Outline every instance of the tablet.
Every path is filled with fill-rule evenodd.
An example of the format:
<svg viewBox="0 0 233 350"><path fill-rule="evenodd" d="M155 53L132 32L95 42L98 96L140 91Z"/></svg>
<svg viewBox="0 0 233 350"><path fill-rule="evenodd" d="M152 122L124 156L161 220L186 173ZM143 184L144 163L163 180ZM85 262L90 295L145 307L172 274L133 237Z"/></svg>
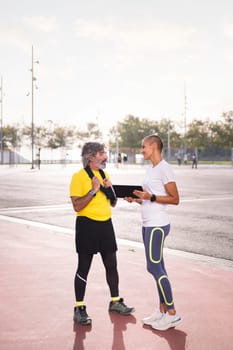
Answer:
<svg viewBox="0 0 233 350"><path fill-rule="evenodd" d="M135 190L143 191L142 187L137 185L113 185L113 188L118 199L119 198L129 197L138 198L133 193L134 189Z"/></svg>

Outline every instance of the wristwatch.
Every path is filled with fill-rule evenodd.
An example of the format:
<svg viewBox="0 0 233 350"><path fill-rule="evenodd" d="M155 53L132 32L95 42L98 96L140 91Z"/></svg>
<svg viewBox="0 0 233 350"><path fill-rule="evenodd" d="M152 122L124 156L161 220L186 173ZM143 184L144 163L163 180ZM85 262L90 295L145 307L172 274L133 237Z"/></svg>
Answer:
<svg viewBox="0 0 233 350"><path fill-rule="evenodd" d="M153 193L150 199L151 202L155 202L156 200L156 195L154 194Z"/></svg>
<svg viewBox="0 0 233 350"><path fill-rule="evenodd" d="M92 197L96 196L96 193L93 189L88 192Z"/></svg>

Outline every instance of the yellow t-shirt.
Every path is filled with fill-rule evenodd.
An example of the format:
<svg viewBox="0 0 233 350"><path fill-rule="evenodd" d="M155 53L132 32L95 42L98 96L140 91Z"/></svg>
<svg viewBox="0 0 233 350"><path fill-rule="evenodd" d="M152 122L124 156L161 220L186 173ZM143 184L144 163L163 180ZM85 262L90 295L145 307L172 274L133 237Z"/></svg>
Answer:
<svg viewBox="0 0 233 350"><path fill-rule="evenodd" d="M105 195L100 189L89 203L85 207L76 214L79 216L85 216L91 219L101 221L105 221L111 218L111 209L110 202ZM81 170L73 174L70 185L70 196L72 197L74 196L81 197L85 195L92 189L92 185L91 180L84 168L81 169ZM99 179L101 184L103 185L103 180L99 172L100 171L93 171L94 175ZM105 172L107 180L110 176Z"/></svg>

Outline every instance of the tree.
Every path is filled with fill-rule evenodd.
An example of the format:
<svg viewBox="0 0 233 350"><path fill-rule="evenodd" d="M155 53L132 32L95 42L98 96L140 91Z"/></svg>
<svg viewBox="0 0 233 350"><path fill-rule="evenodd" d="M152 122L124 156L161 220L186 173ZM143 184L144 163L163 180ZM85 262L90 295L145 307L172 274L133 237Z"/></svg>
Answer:
<svg viewBox="0 0 233 350"><path fill-rule="evenodd" d="M61 147L67 147L72 141L74 137L75 131L73 126L66 127L55 125L52 122L49 128L48 128L44 126L34 126L34 141L35 145L39 148L46 148L46 147L54 149ZM31 141L31 126L24 126L22 130L22 133L30 143Z"/></svg>
<svg viewBox="0 0 233 350"><path fill-rule="evenodd" d="M87 137L90 139L97 140L102 138L102 133L99 128L98 124L93 122L89 122L88 124L87 122Z"/></svg>
<svg viewBox="0 0 233 350"><path fill-rule="evenodd" d="M180 135L175 131L174 123L167 119L162 119L160 122L146 119L145 118L141 119L140 118L129 115L123 121L118 123L116 127L112 128L110 132L112 146L115 140L117 134L120 148L130 148L137 149L141 147L141 140L146 136L152 134L158 134L163 140L165 149L168 147L168 130L170 133L170 143L173 148L178 147L182 144L182 140Z"/></svg>
<svg viewBox="0 0 233 350"><path fill-rule="evenodd" d="M150 134L158 134L163 139L165 155L167 150L169 137L170 137L170 146L173 150L183 147L183 136L176 130L177 124L170 120L165 118L161 120L154 120L136 117L132 115L128 115L110 130L110 138L109 143L111 148L119 147L119 151L135 153L139 152L141 145L141 140L146 136ZM233 148L233 111L229 111L223 113L218 121L214 122L207 120L202 120L194 119L188 126L188 130L186 134L186 141L189 149L193 149L197 148L202 152L202 156L206 158L210 157L213 159L230 159L231 153L231 148ZM62 126L55 124L50 120L50 124L45 126L34 125L34 143L37 148L66 148L72 145L79 146L80 141L84 142L90 140L100 140L102 137L102 133L99 127L98 123L93 122L87 123L86 130L77 129L77 126ZM3 148L14 148L24 143L31 145L31 126L23 126L19 127L12 125L3 126Z"/></svg>
<svg viewBox="0 0 233 350"><path fill-rule="evenodd" d="M197 148L201 150L202 150L207 147L208 147L210 141L209 138L209 132L210 130L208 121L197 120L195 119L188 125L188 129L187 136L186 134L187 140L188 148L194 149Z"/></svg>
<svg viewBox="0 0 233 350"><path fill-rule="evenodd" d="M141 144L141 140L147 135L156 132L157 127L154 122L152 122L146 119L140 119L139 117L135 117L129 114L122 122L118 122L117 126L112 128L110 131L111 142L117 138L119 142L119 146L123 148L140 148Z"/></svg>
<svg viewBox="0 0 233 350"><path fill-rule="evenodd" d="M164 118L159 122L158 123L158 129L157 134L162 138L164 145L165 150L168 146L168 132L170 135L170 144L171 148L181 148L183 141L181 135L175 130L175 126L174 122L169 119Z"/></svg>
<svg viewBox="0 0 233 350"><path fill-rule="evenodd" d="M220 123L220 132L219 143L225 148L232 148L233 146L233 111L228 111L230 112L224 112L222 115L222 119L223 119Z"/></svg>
<svg viewBox="0 0 233 350"><path fill-rule="evenodd" d="M3 149L14 148L18 146L20 139L18 128L15 126L6 125L8 126L4 127L3 128L2 138L3 142Z"/></svg>
<svg viewBox="0 0 233 350"><path fill-rule="evenodd" d="M46 146L46 142L45 140L47 132L47 131L46 127L42 126L34 126L34 142L37 147L44 147ZM21 130L22 136L24 136L28 142L29 143L31 143L32 139L32 131L31 126L24 126Z"/></svg>
<svg viewBox="0 0 233 350"><path fill-rule="evenodd" d="M75 135L75 131L73 127L65 127L57 126L53 129L55 130L50 131L47 143L47 147L54 149L59 148L63 148L67 147L71 144L73 140Z"/></svg>
<svg viewBox="0 0 233 350"><path fill-rule="evenodd" d="M81 142L86 142L89 140L98 140L102 139L102 133L99 128L99 126L98 124L93 122L89 122L86 127L87 129L88 130L83 130L79 129L75 131L74 135L76 144L79 146L81 146Z"/></svg>

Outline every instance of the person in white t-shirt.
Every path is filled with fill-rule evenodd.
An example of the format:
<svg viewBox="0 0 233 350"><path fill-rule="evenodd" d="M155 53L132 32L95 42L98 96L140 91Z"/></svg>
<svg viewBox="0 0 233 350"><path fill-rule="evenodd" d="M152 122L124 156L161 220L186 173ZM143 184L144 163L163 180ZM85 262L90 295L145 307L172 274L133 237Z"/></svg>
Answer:
<svg viewBox="0 0 233 350"><path fill-rule="evenodd" d="M163 254L164 241L170 230L170 223L167 211L167 204L179 205L179 195L174 176L171 166L163 159L162 155L163 143L160 137L156 135L149 135L142 140L142 154L145 160L150 160L152 164L147 170L142 185L143 191L134 190L134 193L138 198L127 197L124 199L131 203L134 202L141 204L142 220L142 233L145 250L147 265L147 269L153 276L157 285L160 303L159 309L154 312L151 316L147 317L142 320L144 324L149 325L158 330L166 330L175 327L181 323L181 318L177 313L174 304L171 285L165 268Z"/></svg>

